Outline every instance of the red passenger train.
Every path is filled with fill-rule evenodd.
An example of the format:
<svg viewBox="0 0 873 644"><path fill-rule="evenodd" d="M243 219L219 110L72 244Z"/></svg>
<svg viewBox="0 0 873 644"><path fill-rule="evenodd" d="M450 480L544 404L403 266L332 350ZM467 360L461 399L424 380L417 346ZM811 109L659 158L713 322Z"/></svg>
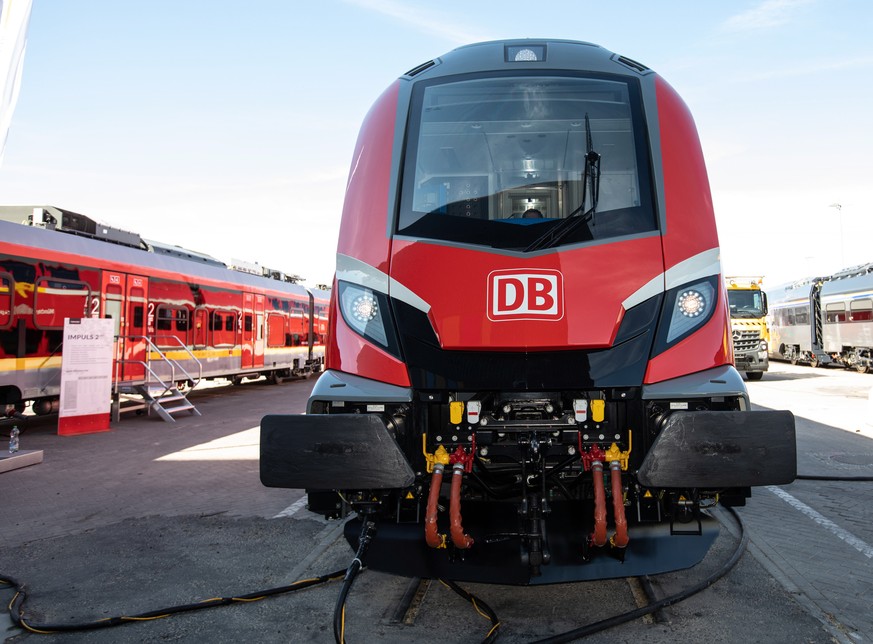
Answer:
<svg viewBox="0 0 873 644"><path fill-rule="evenodd" d="M427 62L401 76L378 99L363 124L352 162L339 237L325 372L313 388L307 416L266 416L261 423L261 480L268 486L307 488L310 509L334 517L348 507L359 515L345 530L351 544L368 543L367 566L409 576L521 584L632 576L690 567L703 558L719 529L705 509L715 504L742 505L754 486L787 483L796 475L794 420L789 412L751 410L744 382L732 364L731 336L712 201L701 148L689 110L669 84L646 66L588 43L551 40L520 40L469 45Z"/></svg>
<svg viewBox="0 0 873 644"><path fill-rule="evenodd" d="M231 269L212 257L141 239L139 235L98 224L84 215L52 207L32 209L33 215L22 215L24 208L4 207L0 215L0 404L7 414L22 411L29 401L38 415L58 410L64 318L109 317L115 321L116 345L115 386L147 383L154 378L184 380L223 377L238 381L244 377L265 375L275 380L320 371L324 360L329 293L305 288L282 274L257 267L257 275Z"/></svg>

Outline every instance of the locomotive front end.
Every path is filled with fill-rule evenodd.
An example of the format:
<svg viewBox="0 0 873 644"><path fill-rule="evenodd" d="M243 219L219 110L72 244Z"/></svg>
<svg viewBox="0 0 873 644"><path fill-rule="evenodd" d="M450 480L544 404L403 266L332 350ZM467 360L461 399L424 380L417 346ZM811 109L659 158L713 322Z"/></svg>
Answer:
<svg viewBox="0 0 873 644"><path fill-rule="evenodd" d="M719 530L705 509L714 504L742 505L752 486L787 483L795 477L794 420L789 412L752 412L742 379L732 365L730 329L708 182L694 123L674 90L645 66L588 43L526 40L469 45L411 70L381 95L366 119L354 153L338 246L336 278L332 294L327 369L314 387L306 416L268 416L262 421L261 476L264 485L307 489L310 510L332 517L357 512L345 531L355 547L363 519L377 524L366 562L373 568L404 575L515 584L546 583L650 574L692 566L702 559Z"/></svg>

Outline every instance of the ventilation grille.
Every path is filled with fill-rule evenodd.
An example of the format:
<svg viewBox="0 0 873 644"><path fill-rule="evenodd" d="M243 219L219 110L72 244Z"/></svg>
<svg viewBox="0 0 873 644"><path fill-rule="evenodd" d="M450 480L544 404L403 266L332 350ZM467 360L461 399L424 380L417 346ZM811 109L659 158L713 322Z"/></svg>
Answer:
<svg viewBox="0 0 873 644"><path fill-rule="evenodd" d="M617 61L622 64L638 72L643 73L651 70L644 65L638 62L624 56L618 56Z"/></svg>
<svg viewBox="0 0 873 644"><path fill-rule="evenodd" d="M405 76L412 77L428 69L436 64L434 60L430 60L418 66L407 72L406 72Z"/></svg>

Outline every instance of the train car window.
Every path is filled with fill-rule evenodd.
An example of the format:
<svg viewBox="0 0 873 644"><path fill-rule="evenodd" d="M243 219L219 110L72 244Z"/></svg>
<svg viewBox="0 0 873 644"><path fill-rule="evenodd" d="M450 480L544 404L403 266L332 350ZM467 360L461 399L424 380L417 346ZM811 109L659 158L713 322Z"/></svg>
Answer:
<svg viewBox="0 0 873 644"><path fill-rule="evenodd" d="M164 306L160 306L157 311L156 318L156 330L170 333L158 334L156 341L159 346L177 346L178 342L172 338L176 337L180 343L187 344L188 338L188 332L190 328L190 318L189 311L185 308L177 308Z"/></svg>
<svg viewBox="0 0 873 644"><path fill-rule="evenodd" d="M271 347L278 347L285 346L286 341L285 326L285 316L279 313L270 313L267 318L267 345Z"/></svg>
<svg viewBox="0 0 873 644"><path fill-rule="evenodd" d="M120 300L112 299L106 299L105 304L105 317L113 319L114 331L114 335L119 336L121 333L120 325L122 304Z"/></svg>
<svg viewBox="0 0 873 644"><path fill-rule="evenodd" d="M38 278L35 285L34 308L34 322L37 328L45 330L50 329L63 329L64 318L80 318L88 315L88 304L90 300L91 290L88 284L75 280L48 278Z"/></svg>
<svg viewBox="0 0 873 644"><path fill-rule="evenodd" d="M133 308L133 326L139 329L143 328L144 324L144 307L141 305L135 305Z"/></svg>
<svg viewBox="0 0 873 644"><path fill-rule="evenodd" d="M852 301L850 304L851 313L850 320L853 322L860 322L873 320L873 300L869 299Z"/></svg>
<svg viewBox="0 0 873 644"><path fill-rule="evenodd" d="M837 323L846 321L846 307L844 303L838 303L834 304L826 304L826 310L825 323Z"/></svg>
<svg viewBox="0 0 873 644"><path fill-rule="evenodd" d="M52 277L74 282L79 281L79 273L78 269L59 266L45 266L45 273Z"/></svg>
<svg viewBox="0 0 873 644"><path fill-rule="evenodd" d="M253 317L249 314L244 315L244 330L247 332L251 332L253 329Z"/></svg>
<svg viewBox="0 0 873 644"><path fill-rule="evenodd" d="M164 306L160 306L157 311L156 318L156 329L160 331L168 331L172 330L172 324L174 317L174 310Z"/></svg>
<svg viewBox="0 0 873 644"><path fill-rule="evenodd" d="M809 309L808 304L807 306L797 307L795 314L795 321L797 325L805 325L809 324Z"/></svg>
<svg viewBox="0 0 873 644"><path fill-rule="evenodd" d="M235 314L228 311L215 311L211 313L212 317L211 330L212 328L212 342L213 346L231 346L235 344L234 327L234 322Z"/></svg>
<svg viewBox="0 0 873 644"><path fill-rule="evenodd" d="M407 157L396 233L417 238L429 238L504 249L529 250L646 233L658 229L650 182L649 156L638 84L606 75L594 77L556 76L551 77L511 75L501 77L449 79L418 83L414 88L410 122L410 149ZM540 241L566 218L590 212L587 223L555 235L552 241ZM592 198L592 177L599 170L597 204ZM599 161L593 163L589 152L599 153Z"/></svg>
<svg viewBox="0 0 873 644"><path fill-rule="evenodd" d="M14 282L11 274L7 273L0 273L0 329L7 328L11 325L13 305Z"/></svg>
<svg viewBox="0 0 873 644"><path fill-rule="evenodd" d="M9 260L0 262L0 266L5 271L12 275L14 282L21 283L33 284L36 278L36 271L35 266L21 262Z"/></svg>
<svg viewBox="0 0 873 644"><path fill-rule="evenodd" d="M780 326L784 326L786 322L784 312L782 309L771 309L771 313L775 324Z"/></svg>

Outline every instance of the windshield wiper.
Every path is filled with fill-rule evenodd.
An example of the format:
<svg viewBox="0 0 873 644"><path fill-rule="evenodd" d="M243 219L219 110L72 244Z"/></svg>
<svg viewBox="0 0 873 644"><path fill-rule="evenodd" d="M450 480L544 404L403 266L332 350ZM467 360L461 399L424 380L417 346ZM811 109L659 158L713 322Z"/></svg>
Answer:
<svg viewBox="0 0 873 644"><path fill-rule="evenodd" d="M585 163L583 177L583 191L581 204L564 219L555 225L525 248L523 252L529 252L554 246L581 225L591 221L595 213L599 197L600 171L600 165L601 155L594 150L588 112L585 116L586 148ZM588 195L590 189L591 205L589 209L583 213Z"/></svg>

